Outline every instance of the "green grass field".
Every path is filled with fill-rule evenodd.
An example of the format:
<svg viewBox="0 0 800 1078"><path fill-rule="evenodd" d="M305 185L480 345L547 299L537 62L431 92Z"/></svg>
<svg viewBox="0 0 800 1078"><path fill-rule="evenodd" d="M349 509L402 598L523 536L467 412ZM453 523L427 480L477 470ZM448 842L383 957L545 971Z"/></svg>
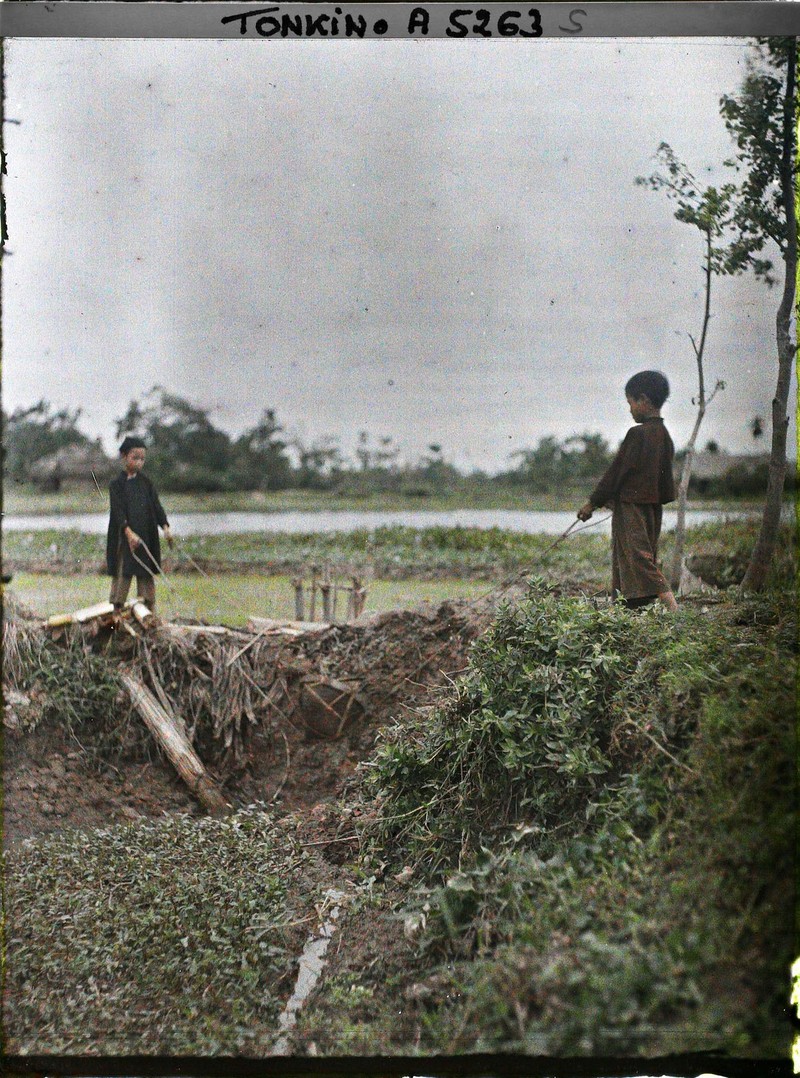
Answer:
<svg viewBox="0 0 800 1078"><path fill-rule="evenodd" d="M294 592L290 576L226 573L211 575L207 578L197 575L175 575L157 586L158 614L168 620L181 619L240 627L252 616L291 620L295 617ZM20 573L15 575L10 590L25 606L41 617L70 612L108 599L109 577L97 575L58 576L51 574ZM486 592L492 585L478 580L402 581L377 580L369 584L365 615L399 608L407 609L454 599L474 599ZM339 620L345 620L346 594L340 594L337 608ZM316 614L317 620L321 619L321 605L318 595Z"/></svg>

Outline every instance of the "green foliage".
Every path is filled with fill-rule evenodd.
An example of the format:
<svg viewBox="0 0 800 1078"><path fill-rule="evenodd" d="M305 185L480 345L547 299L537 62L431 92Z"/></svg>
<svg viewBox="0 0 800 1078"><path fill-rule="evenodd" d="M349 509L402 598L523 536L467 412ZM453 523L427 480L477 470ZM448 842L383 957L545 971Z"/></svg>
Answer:
<svg viewBox="0 0 800 1078"><path fill-rule="evenodd" d="M751 466L740 464L734 465L718 478L694 479L690 482L690 489L706 496L743 498L764 497L768 487L769 463L764 461ZM786 493L796 490L796 469L787 469L783 489Z"/></svg>
<svg viewBox="0 0 800 1078"><path fill-rule="evenodd" d="M737 247L741 250L761 250L770 238L785 253L788 237L786 214L786 187L791 188L791 173L794 156L794 117L797 103L796 86L789 104L789 123L785 118L787 82L796 62L796 42L789 38L773 38L760 43L756 56L748 58L746 74L738 94L722 96L720 108L727 129L737 146L737 168L745 170L735 222L738 232ZM768 280L770 263L764 261L757 274Z"/></svg>
<svg viewBox="0 0 800 1078"><path fill-rule="evenodd" d="M383 839L397 865L416 855L425 881L404 917L417 927L420 953L432 981L441 976L458 986L458 1003L433 1000L425 1022L431 1044L448 1053L509 1051L553 1055L646 1055L714 1049L743 1054L784 1055L790 1035L781 1015L793 950L791 926L796 622L780 591L719 609L716 616L683 613L678 618L560 601L535 587L520 611L506 611L476 648L470 671L451 702L413 724L398 726L371 764L366 781L379 794Z"/></svg>
<svg viewBox="0 0 800 1078"><path fill-rule="evenodd" d="M615 816L617 802L636 796L636 771L658 751L653 747L663 736L663 719L654 704L653 691L659 668L680 640L677 621L652 612L630 613L620 604L599 606L583 599L559 599L540 582L533 582L526 602L503 608L489 631L476 643L468 671L448 703L410 728L405 725L388 734L373 763L370 783L382 802L386 841L424 858L428 867L456 863L465 850L474 849L492 833L523 820L529 822L540 854L567 836L593 832L598 820Z"/></svg>
<svg viewBox="0 0 800 1078"><path fill-rule="evenodd" d="M704 188L667 143L661 142L655 155L663 170L648 177L637 177L635 183L655 191L664 191L667 197L676 203L675 217L678 221L695 226L707 239L707 263L710 273L722 275L740 273L752 264L757 272L769 270L769 265L754 261L753 251L734 241L739 192L735 183L730 182L718 187L711 185Z"/></svg>
<svg viewBox="0 0 800 1078"><path fill-rule="evenodd" d="M60 835L25 845L13 853L6 871L7 932L6 1050L19 1053L133 1055L266 1054L274 1039L277 1015L294 973L294 962L314 915L315 884L303 877L294 889L287 887L290 863L296 873L305 856L292 835L256 805L222 821L183 818Z"/></svg>
<svg viewBox="0 0 800 1078"><path fill-rule="evenodd" d="M612 456L608 444L600 434L585 433L559 442L554 436L542 437L535 448L519 450L511 454L511 459L518 458L517 471L504 473L498 480L523 485L535 493L563 489L565 485L576 485L596 482L611 462Z"/></svg>
<svg viewBox="0 0 800 1078"><path fill-rule="evenodd" d="M54 412L46 400L42 400L30 407L17 409L9 415L3 412L3 469L6 476L14 481L23 482L30 478L29 466L67 446L88 446L92 444L89 438L78 429L77 424L81 414L80 409L71 412L65 408Z"/></svg>
<svg viewBox="0 0 800 1078"><path fill-rule="evenodd" d="M85 645L80 634L68 633L64 640L58 642L47 636L32 636L23 660L18 665L16 688L32 695L37 701L36 715L38 721L57 724L68 731L81 748L101 766L110 756L119 755L126 741L131 710L130 704L113 666Z"/></svg>
<svg viewBox="0 0 800 1078"><path fill-rule="evenodd" d="M637 184L664 191L677 204L676 219L695 226L708 237L712 273L734 275L750 270L769 285L774 283L772 261L759 256L770 239L785 253L789 234L787 222L787 187L791 191L791 172L794 155L794 125L784 115L787 81L797 57L794 40L777 38L761 43L755 56L748 57L746 74L738 94L722 96L719 108L728 131L736 145L736 157L724 163L735 177L720 187L710 186L703 188L666 142L660 144L656 155L664 171L636 179ZM790 96L797 102L792 79Z"/></svg>
<svg viewBox="0 0 800 1078"><path fill-rule="evenodd" d="M208 415L208 410L196 406L156 385L144 398L144 404L132 400L127 411L116 423L117 437L133 432L146 440L148 451L148 470L158 477L159 486L165 490L185 490L210 491L227 489L228 471L233 457L229 436L214 426Z"/></svg>
<svg viewBox="0 0 800 1078"><path fill-rule="evenodd" d="M277 437L284 429L278 424L274 410L266 409L256 427L243 433L234 443L230 473L230 485L237 490L283 490L291 485L292 477L291 462L285 452L288 443Z"/></svg>

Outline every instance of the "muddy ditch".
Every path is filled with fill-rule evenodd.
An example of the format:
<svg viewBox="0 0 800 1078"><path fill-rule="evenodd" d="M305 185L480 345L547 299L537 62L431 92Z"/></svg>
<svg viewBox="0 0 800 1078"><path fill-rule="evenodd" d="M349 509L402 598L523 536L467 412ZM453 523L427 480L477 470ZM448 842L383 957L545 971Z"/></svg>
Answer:
<svg viewBox="0 0 800 1078"><path fill-rule="evenodd" d="M95 691L96 681L126 671L168 706L232 808L263 802L274 812L299 812L311 827L331 823L323 806L336 798L360 761L370 754L380 728L406 709L426 704L466 665L469 647L492 617L493 604L444 603L432 611L398 611L374 616L359 624L335 625L314 632L248 631L157 623L133 636L112 619L48 629L7 595L4 614L4 842L9 846L22 839L69 828L89 828L176 812L202 816L205 812L148 732L124 690L118 689L105 709L95 700L88 718L77 720L85 695ZM68 700L58 694L72 682Z"/></svg>

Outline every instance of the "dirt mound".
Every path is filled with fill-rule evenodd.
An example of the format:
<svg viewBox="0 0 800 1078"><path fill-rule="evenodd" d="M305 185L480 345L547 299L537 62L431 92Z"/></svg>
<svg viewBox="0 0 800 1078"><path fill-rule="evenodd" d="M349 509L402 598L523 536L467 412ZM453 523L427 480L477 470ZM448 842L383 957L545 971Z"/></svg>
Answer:
<svg viewBox="0 0 800 1078"><path fill-rule="evenodd" d="M5 841L69 827L95 827L115 821L170 812L200 813L195 799L160 752L122 692L111 698L107 720L81 724L63 720L47 697L54 692L31 648L58 649L56 678L69 679L75 661L102 661L110 676L122 669L132 673L172 710L198 754L234 806L263 802L286 811L308 808L332 798L373 747L377 731L405 708L423 705L466 664L469 645L491 619L491 604L445 603L431 611L393 611L364 621L306 633L223 631L197 626L157 626L134 637L113 624L71 625L45 635L40 623L8 618L3 629L18 658L4 674L6 699L15 702L5 713Z"/></svg>

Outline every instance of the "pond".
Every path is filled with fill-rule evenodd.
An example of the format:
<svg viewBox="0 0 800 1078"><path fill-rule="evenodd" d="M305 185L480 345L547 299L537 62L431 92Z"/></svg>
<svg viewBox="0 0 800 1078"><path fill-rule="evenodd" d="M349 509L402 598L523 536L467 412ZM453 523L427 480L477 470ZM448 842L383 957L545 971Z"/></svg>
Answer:
<svg viewBox="0 0 800 1078"><path fill-rule="evenodd" d="M406 510L394 511L329 511L175 513L169 516L172 529L178 536L263 532L301 534L348 532L360 529L372 531L380 527L400 525L420 529L435 527L494 528L530 534L562 534L576 519L576 511L539 511L458 509L449 511ZM91 534L105 534L108 523L107 513L83 514L23 515L10 513L2 519L5 531L76 530ZM691 510L687 511L687 526L755 516L751 511ZM677 515L675 509L666 509L664 515L664 529L674 528ZM592 533L610 533L610 521L606 520L590 529ZM590 524L608 516L608 510L597 510Z"/></svg>

